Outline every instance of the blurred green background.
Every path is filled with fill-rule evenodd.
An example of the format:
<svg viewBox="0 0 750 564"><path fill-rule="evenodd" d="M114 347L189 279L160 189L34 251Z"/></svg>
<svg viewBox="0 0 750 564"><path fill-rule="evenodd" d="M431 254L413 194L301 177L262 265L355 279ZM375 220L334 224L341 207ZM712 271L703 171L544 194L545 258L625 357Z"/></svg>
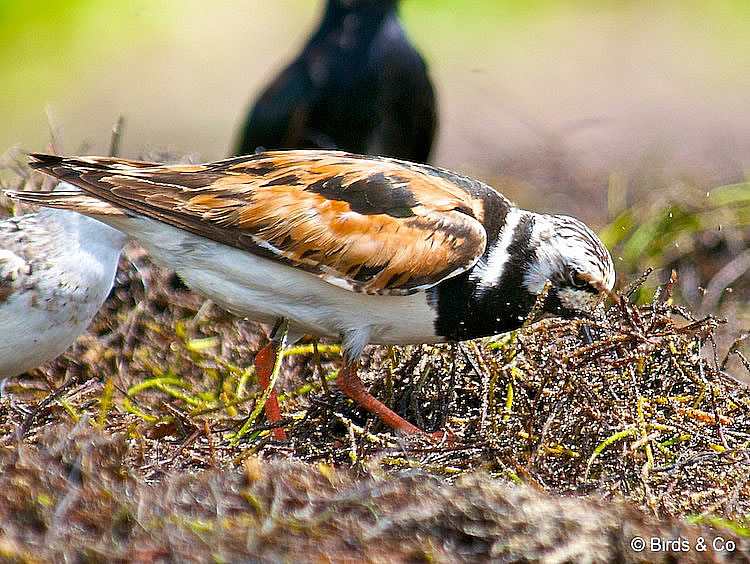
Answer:
<svg viewBox="0 0 750 564"><path fill-rule="evenodd" d="M692 279L683 293L694 307L702 304L701 291L728 262L747 248L750 190L746 184L715 197L709 194L718 185L744 181L750 164L750 6L748 0L576 0L402 0L400 15L408 32L429 63L440 104L440 127L432 162L484 179L524 206L579 216L601 230L624 276L650 265L658 269L654 284L665 280L671 267L680 266ZM0 0L0 150L16 145L28 150L44 150L49 140L49 121L58 129L64 153L106 154L113 125L121 114L126 119L120 155L130 157L189 153L197 161L228 156L245 112L259 90L298 52L319 18L323 0L44 0ZM739 283L747 289L747 271L740 271Z"/></svg>
<svg viewBox="0 0 750 564"><path fill-rule="evenodd" d="M669 164L677 171L699 174L708 182L735 179L747 168L750 151L750 3L745 0L690 1L402 0L401 15L409 34L428 60L440 96L441 132L434 159L439 164L480 174L525 172L534 158L542 169L555 160L560 167L587 168L591 173ZM27 149L42 150L48 138L46 107L60 127L67 152L107 150L109 130L119 115L126 116L123 155L136 156L146 147L198 153L203 160L226 156L248 103L268 79L296 53L317 21L323 0L147 0L0 0L0 149L18 144ZM564 193L555 200L546 199L551 208L571 207ZM548 182L538 170L526 180ZM566 171L553 170L547 175L560 177Z"/></svg>

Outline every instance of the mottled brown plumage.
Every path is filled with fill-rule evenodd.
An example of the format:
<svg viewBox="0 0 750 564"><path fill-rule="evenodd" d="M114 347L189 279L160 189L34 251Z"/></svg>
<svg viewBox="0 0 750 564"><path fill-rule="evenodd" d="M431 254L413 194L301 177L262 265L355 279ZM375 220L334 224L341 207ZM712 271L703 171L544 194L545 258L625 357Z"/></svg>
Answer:
<svg viewBox="0 0 750 564"><path fill-rule="evenodd" d="M169 166L98 157L66 159L64 168L55 166L54 157L33 156L40 161L31 165L85 188L112 205L127 209L220 242L305 269L338 286L370 294L404 295L432 286L473 266L485 249L484 201L434 168L387 159L365 157L330 151L283 151L230 159L211 164Z"/></svg>

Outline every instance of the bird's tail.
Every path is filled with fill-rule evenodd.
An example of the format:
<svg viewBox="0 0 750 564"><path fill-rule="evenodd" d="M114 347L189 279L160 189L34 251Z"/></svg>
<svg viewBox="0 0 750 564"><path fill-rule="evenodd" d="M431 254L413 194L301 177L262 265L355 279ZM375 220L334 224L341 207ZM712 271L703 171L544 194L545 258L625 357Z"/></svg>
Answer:
<svg viewBox="0 0 750 564"><path fill-rule="evenodd" d="M71 187L70 191L58 189L52 192L29 191L22 192L16 191L5 191L6 195L13 200L25 203L60 209L65 209L91 216L128 216L126 212L108 203L83 193Z"/></svg>

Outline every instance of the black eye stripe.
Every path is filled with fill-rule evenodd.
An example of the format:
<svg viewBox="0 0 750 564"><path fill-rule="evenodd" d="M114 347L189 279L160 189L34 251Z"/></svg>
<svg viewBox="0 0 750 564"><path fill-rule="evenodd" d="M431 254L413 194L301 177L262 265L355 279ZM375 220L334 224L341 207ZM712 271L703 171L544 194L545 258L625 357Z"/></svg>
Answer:
<svg viewBox="0 0 750 564"><path fill-rule="evenodd" d="M577 288L579 289L586 292L590 293L594 295L598 295L600 293L598 289L594 288L591 284L587 282L584 286Z"/></svg>
<svg viewBox="0 0 750 564"><path fill-rule="evenodd" d="M570 269L567 274L567 282L570 287L590 293L594 294L598 294L599 292L594 286L575 269Z"/></svg>
<svg viewBox="0 0 750 564"><path fill-rule="evenodd" d="M584 278L576 271L572 271L571 276L571 282L574 287L581 288L585 287L586 285L590 285L588 281Z"/></svg>

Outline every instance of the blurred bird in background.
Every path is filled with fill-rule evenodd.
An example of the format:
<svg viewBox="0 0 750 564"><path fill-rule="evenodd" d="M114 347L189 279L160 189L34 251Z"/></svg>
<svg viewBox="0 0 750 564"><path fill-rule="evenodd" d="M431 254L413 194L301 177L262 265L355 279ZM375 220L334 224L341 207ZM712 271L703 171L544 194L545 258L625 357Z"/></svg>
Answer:
<svg viewBox="0 0 750 564"><path fill-rule="evenodd" d="M428 161L436 126L435 97L424 60L409 41L398 19L398 0L328 0L321 23L300 54L262 93L250 112L236 149L236 154L249 154L261 149L291 149L308 148L339 149L355 153L388 156L419 162Z"/></svg>

